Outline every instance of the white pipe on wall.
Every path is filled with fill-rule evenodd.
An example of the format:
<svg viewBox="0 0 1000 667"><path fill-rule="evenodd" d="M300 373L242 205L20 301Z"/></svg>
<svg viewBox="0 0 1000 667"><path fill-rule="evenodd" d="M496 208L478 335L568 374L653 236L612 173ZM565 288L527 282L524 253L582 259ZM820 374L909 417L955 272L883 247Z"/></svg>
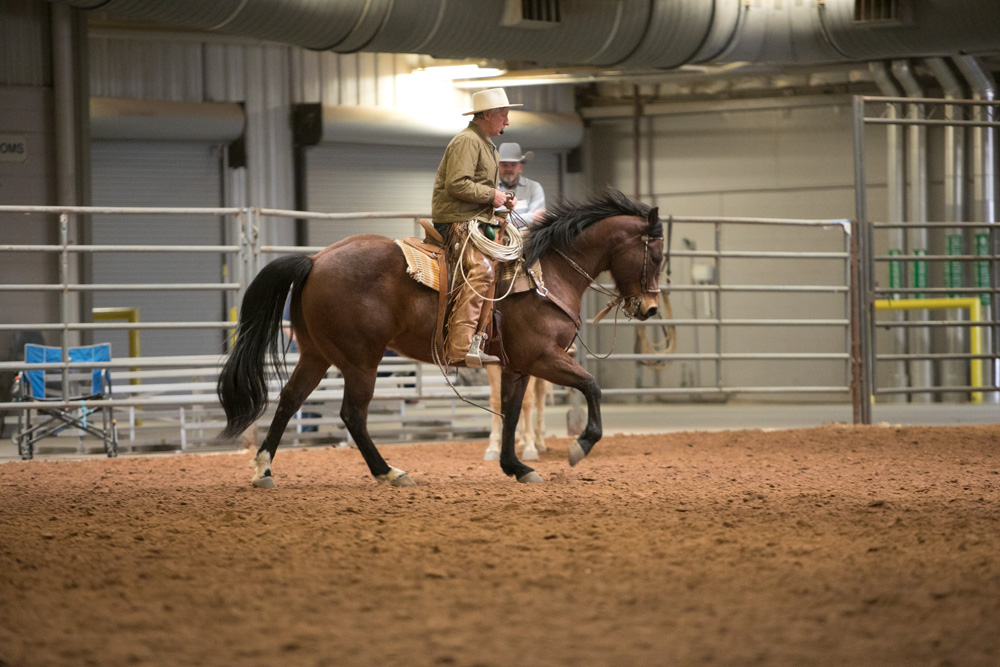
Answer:
<svg viewBox="0 0 1000 667"><path fill-rule="evenodd" d="M904 127L897 125L887 125L886 129L887 151L887 186L888 220L896 222L905 220L905 160ZM883 95L890 97L902 97L903 91L892 75L887 64L881 61L868 63L873 79ZM898 361L890 364L890 385L895 388L908 387L906 362ZM905 230L898 228L888 229L888 254L903 254L905 245ZM890 328L890 354L903 354L906 349L906 330L902 327ZM890 286L897 275L902 276L902 262L890 262ZM891 311L884 314L886 320L903 321L906 317L904 311ZM906 394L889 394L883 400L890 402L907 402ZM887 108L887 116L894 119L900 117L898 105L890 104Z"/></svg>
<svg viewBox="0 0 1000 667"><path fill-rule="evenodd" d="M56 190L56 204L63 206L74 206L86 203L80 199L81 158L80 149L83 140L77 130L78 115L83 112L79 90L82 74L75 64L80 45L77 32L73 27L76 10L64 5L53 5L51 17L52 33L51 38L53 86ZM64 293L61 298L61 315L63 321L80 322L81 305L78 297ZM80 267L78 256L72 255L67 258L63 273L68 281L79 281ZM66 236L70 243L80 242L81 228L79 217L74 215L67 221ZM67 332L63 333L63 347L80 344L79 332Z"/></svg>
<svg viewBox="0 0 1000 667"><path fill-rule="evenodd" d="M943 129L944 157L944 184L945 222L960 222L964 220L964 128L946 125ZM946 99L963 99L965 95L963 87L947 61L942 58L929 58L924 61L941 85ZM942 360L937 363L942 386L966 386L968 382L968 365L961 360ZM943 348L946 353L965 353L968 338L967 329L950 327L943 331ZM962 228L944 229L944 253L950 255L965 255L966 242ZM946 286L964 287L965 262L947 262L944 268ZM946 119L955 120L962 118L961 111L955 105L947 105L944 109ZM941 395L942 401L965 402L970 397L966 394L956 393L947 393ZM944 319L958 321L964 319L964 309L944 311Z"/></svg>
<svg viewBox="0 0 1000 667"><path fill-rule="evenodd" d="M926 126L914 125L908 128L907 139L907 173L909 184L909 192L906 221L921 223L927 221L927 185ZM908 61L897 60L892 62L892 72L902 87L906 97L921 98L925 97L924 91L917 80ZM934 387L933 365L929 360L913 360L908 363L911 388ZM908 331L909 353L925 355L931 352L929 327L915 328ZM926 255L928 244L927 228L906 229L907 254L912 255ZM908 287L919 287L926 286L927 267L926 262L907 262ZM910 119L919 120L924 117L923 105L910 103L907 114ZM910 401L917 403L933 403L934 395L930 393L917 393L911 395ZM925 310L908 311L909 320L929 321L929 312Z"/></svg>
<svg viewBox="0 0 1000 667"><path fill-rule="evenodd" d="M971 141L973 189L972 216L974 220L996 224L995 178L995 128L975 127L970 131ZM991 75L985 71L976 59L963 54L954 58L955 65L969 84L974 100L996 101L997 86ZM995 237L997 233L983 235L984 230L978 230L977 235L976 251L982 251L983 240L987 242L985 250L992 254L997 252ZM994 359L992 364L988 364L984 379L985 384L995 384L1000 376L1000 360ZM977 107L973 115L976 120L995 121L997 117L996 108L992 106ZM988 301L984 300L990 306L983 309L994 322L1000 320L1000 306L997 302L998 295L988 295ZM984 348L995 352L1000 342L991 329L985 328L984 333ZM983 393L984 402L1000 403L1000 392ZM987 282L996 285L998 276L994 275ZM992 235L994 242L991 247L988 242ZM997 271L995 262L992 270Z"/></svg>

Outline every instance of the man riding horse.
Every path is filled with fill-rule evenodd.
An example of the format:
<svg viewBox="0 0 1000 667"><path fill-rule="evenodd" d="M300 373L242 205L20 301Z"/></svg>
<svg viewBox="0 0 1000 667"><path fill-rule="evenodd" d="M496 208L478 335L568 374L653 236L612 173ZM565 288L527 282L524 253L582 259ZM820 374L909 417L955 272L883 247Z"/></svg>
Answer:
<svg viewBox="0 0 1000 667"><path fill-rule="evenodd" d="M448 364L479 368L487 364L499 364L499 358L485 353L482 348L486 323L480 320L484 301L491 296L495 275L494 260L466 240L476 226L483 224L495 227L498 223L497 217L506 218L506 211L495 214L494 209L504 206L511 211L516 204L516 197L499 189L499 156L491 137L501 135L508 124L508 108L523 105L509 103L504 89L497 88L478 92L473 95L473 110L462 115L474 115L470 123L449 142L437 171L432 198L432 216L435 227L443 236L449 255L449 266L457 266L461 261L462 271L453 273L451 314L448 319L445 357Z"/></svg>

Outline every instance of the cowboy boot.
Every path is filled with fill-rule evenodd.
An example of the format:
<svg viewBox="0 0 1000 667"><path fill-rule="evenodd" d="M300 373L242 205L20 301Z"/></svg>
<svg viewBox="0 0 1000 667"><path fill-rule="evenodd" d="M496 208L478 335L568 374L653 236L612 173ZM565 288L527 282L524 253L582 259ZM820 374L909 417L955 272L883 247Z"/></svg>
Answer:
<svg viewBox="0 0 1000 667"><path fill-rule="evenodd" d="M476 332L484 300L493 284L494 274L492 260L470 246L467 251L464 264L466 279L459 287L453 302L448 324L446 360L451 366L462 363L467 367L480 368L488 364L500 364L499 358L482 352L483 335Z"/></svg>

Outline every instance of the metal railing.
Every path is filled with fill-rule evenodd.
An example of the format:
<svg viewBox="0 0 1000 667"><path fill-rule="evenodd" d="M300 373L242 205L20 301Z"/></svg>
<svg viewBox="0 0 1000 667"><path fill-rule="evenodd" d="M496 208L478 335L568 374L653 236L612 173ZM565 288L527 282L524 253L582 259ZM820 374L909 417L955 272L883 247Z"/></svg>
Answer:
<svg viewBox="0 0 1000 667"><path fill-rule="evenodd" d="M59 278L57 283L0 284L0 292L18 292L59 293L60 322L25 322L0 324L0 331L58 331L63 359L68 359L67 349L74 344L71 339L73 332L125 329L167 329L210 328L223 329L233 326L228 322L156 322L134 323L82 322L74 313L79 300L73 296L87 292L116 291L241 292L247 276L244 269L235 282L196 283L192 282L166 283L100 284L78 282L80 277L71 273L71 259L83 254L106 253L209 253L237 256L244 252L245 244L223 245L129 245L83 244L76 242L70 230L78 228L79 217L87 215L123 215L168 216L209 215L232 219L242 228L245 209L231 208L90 207L8 206L0 206L0 213L16 213L28 215L58 215L60 244L56 245L32 244L0 244L0 253L37 253L58 255ZM33 369L61 370L63 377L63 401L54 406L69 407L66 377L70 370L89 367L124 368L135 366L134 358L93 365L65 362L50 364L31 365ZM170 360L147 359L142 361L146 367L167 364L182 366L190 364L190 359L179 358ZM21 370L27 366L22 361L0 362L0 370ZM17 404L0 402L0 409L10 409Z"/></svg>
<svg viewBox="0 0 1000 667"><path fill-rule="evenodd" d="M613 353L601 360L589 355L588 362L594 366L609 362L710 362L713 367L713 381L699 386L645 387L619 387L602 389L603 395L698 396L745 394L841 394L848 399L852 390L850 376L850 223L846 220L787 219L687 216L671 216L675 225L711 226L712 230L713 250L671 250L672 260L702 258L713 262L715 281L711 284L696 284L679 282L661 286L661 290L673 296L702 293L711 294L716 317L616 322L605 319L596 328L607 329L617 326L640 327L675 327L694 331L692 337L703 327L711 328L710 352L634 353ZM837 317L773 317L743 318L726 316L722 296L729 293L784 295L805 294L828 294L843 295L843 303ZM766 352L733 349L723 343L723 333L729 327L767 327L779 334L786 330L805 326L843 329L843 345L837 349L808 352ZM732 385L726 378L726 365L736 361L812 361L841 362L843 366L842 382L836 384L775 386L762 377L758 385ZM843 265L838 271L841 279L837 284L751 284L731 279L724 272L724 260L741 259L773 264L788 260L832 261ZM838 236L830 245L842 247L840 251L810 252L782 250L748 250L727 248L722 229L744 226L761 227L771 231L791 228L816 230ZM781 234L770 234L765 238L775 246L781 246Z"/></svg>
<svg viewBox="0 0 1000 667"><path fill-rule="evenodd" d="M238 303L246 286L263 265L262 254L319 251L319 247L261 245L260 239L260 219L264 216L277 219L360 220L379 218L411 219L418 230L419 215L392 213L327 214L254 208L77 207L0 205L0 214L58 215L60 244L0 244L0 253L28 253L58 255L59 281L51 283L0 284L0 292L59 293L59 322L0 322L0 331L36 331L57 332L65 360L74 333L119 330L215 329L232 330L235 321L111 322L82 322L80 317L74 317L74 301L80 293L105 291L126 292L152 291L195 292L213 291L234 294ZM131 283L99 284L80 282L78 276L72 275L70 258L87 254L126 253L209 253L226 256L225 264L235 268L234 280L213 282ZM76 242L69 231L78 224L79 217L92 215L191 216L217 216L227 221L229 236L239 241L230 245L185 245L89 244ZM73 370L89 368L179 368L217 366L224 352L220 349L218 355L149 356L138 358L117 356L112 361L99 363L59 362L29 365L31 370L57 370L65 374ZM0 370L19 371L29 367L22 360L0 362ZM118 406L136 405L150 402L144 399L128 400L107 401ZM0 409L13 409L16 403L0 403ZM64 401L53 406L69 407L64 395Z"/></svg>
<svg viewBox="0 0 1000 667"><path fill-rule="evenodd" d="M619 320L616 325L632 331L641 326L672 326L692 332L691 340L701 340L698 332L708 329L706 351L681 349L670 354L608 351L601 343L615 324L611 317L596 325L585 322L595 308L591 299L584 300L582 337L594 348L594 356L580 351L581 360L596 374L618 363L687 362L710 365L712 380L700 386L604 386L605 396L729 396L735 394L839 394L854 401L856 421L864 421L863 407L872 397L862 384L866 359L872 358L873 337L863 337L862 315L853 302L879 293L870 283L873 262L886 259L860 249L867 244L846 220L674 217L674 225L710 226L713 240L710 250L675 249L672 259L707 260L714 266L714 279L708 283L678 282L660 287L671 294L711 295L712 315L641 322ZM64 351L73 343L73 336L114 330L199 329L232 330L233 321L83 322L72 306L83 292L168 290L221 292L238 303L248 282L269 259L280 254L319 251L320 247L270 245L260 242L262 218L289 225L298 220L360 221L374 219L412 220L416 234L420 234L419 215L396 213L325 214L262 208L200 208L30 207L0 206L0 214L59 215L60 244L1 244L0 253L45 253L59 256L59 281L49 284L0 284L0 292L46 292L59 294L59 321L0 323L3 331L33 330L57 333ZM188 380L165 387L158 395L142 391L140 386L118 392L112 400L88 402L91 407L110 406L144 410L166 406L183 408L218 406L210 385L224 355L221 348L218 354L127 357L116 355L111 362L32 364L32 368L58 371L64 374L84 368L112 368L134 377L157 373ZM70 258L89 253L120 253L126 252L212 253L222 255L234 271L230 279L212 283L85 284L72 274ZM176 216L209 215L222 217L236 243L225 245L91 245L75 243L69 231L77 217L95 214ZM843 330L840 343L809 351L763 351L736 347L723 341L723 331L738 327L766 328L795 335L803 326ZM795 295L832 295L838 298L832 312L810 317L734 317L723 304L723 295ZM811 362L843 365L837 375L843 382L774 385L763 373L757 382L734 383L727 378L728 365L745 361L776 363ZM766 249L748 249L727 245L723 229L755 226L772 230L806 229L838 237L823 244L843 249L818 252L781 249L781 233L767 235L775 243ZM754 271L727 272L727 262L736 260L770 266L788 261L833 262L837 267L826 274L839 277L824 284L763 284L745 278ZM415 362L389 358L382 370L391 373L405 366L413 371L411 384L384 382L376 390L376 399L389 401L426 400L443 407L458 400L430 373L423 373ZM310 401L337 401L340 389L335 376L324 381ZM473 399L485 399L489 393L484 385L462 388ZM25 362L0 362L0 370L24 370ZM950 256L949 260L983 261L980 255L969 258ZM0 409L19 409L18 402L0 403ZM488 413L468 409L485 424ZM983 289L959 290L981 295ZM868 223L866 234L878 226ZM72 401L64 400L63 407L72 407ZM874 320L872 308L863 309ZM210 378L197 383L190 378Z"/></svg>

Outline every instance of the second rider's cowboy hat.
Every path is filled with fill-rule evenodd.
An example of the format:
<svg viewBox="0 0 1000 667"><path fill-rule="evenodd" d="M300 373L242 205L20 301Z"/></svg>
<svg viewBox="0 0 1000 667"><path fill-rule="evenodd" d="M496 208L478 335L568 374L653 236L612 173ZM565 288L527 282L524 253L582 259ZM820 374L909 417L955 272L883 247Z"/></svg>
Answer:
<svg viewBox="0 0 1000 667"><path fill-rule="evenodd" d="M534 153L531 151L522 154L519 143L509 142L500 144L498 151L500 162L518 162L523 163L532 159Z"/></svg>
<svg viewBox="0 0 1000 667"><path fill-rule="evenodd" d="M510 104L503 88L496 88L475 92L472 99L473 110L464 113L461 115L470 115L491 109L498 108L507 108L524 106L521 104Z"/></svg>

